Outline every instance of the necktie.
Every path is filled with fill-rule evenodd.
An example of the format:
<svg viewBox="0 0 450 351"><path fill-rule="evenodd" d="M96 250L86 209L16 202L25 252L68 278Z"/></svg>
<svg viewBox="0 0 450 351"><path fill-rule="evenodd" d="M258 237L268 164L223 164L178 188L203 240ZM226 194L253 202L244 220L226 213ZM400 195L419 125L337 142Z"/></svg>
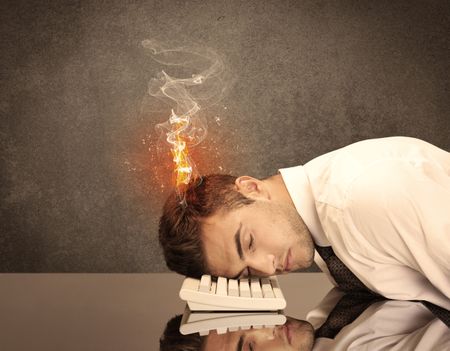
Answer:
<svg viewBox="0 0 450 351"><path fill-rule="evenodd" d="M346 292L363 291L367 293L377 294L373 292L364 285L356 276L335 254L331 246L325 247L321 247L316 245L316 249L319 254L325 262L332 276L338 285L340 289Z"/></svg>
<svg viewBox="0 0 450 351"><path fill-rule="evenodd" d="M347 297L345 296L336 306L337 310L334 314L338 315L345 314L345 309L352 305L352 299L355 306L355 310L358 310L358 305L362 308L358 314L353 317L353 321L364 310L363 306L368 307L372 302L385 298L367 288L356 276L335 254L331 246L323 247L316 245L315 248L326 264L332 276L341 290L352 293ZM420 301L438 318L450 328L450 311L447 310L428 301ZM338 307L343 299L342 304L343 308ZM350 316L344 319L351 319ZM329 317L330 318L334 310L333 310Z"/></svg>
<svg viewBox="0 0 450 351"><path fill-rule="evenodd" d="M329 315L325 322L315 333L317 337L321 337L334 338L339 331L345 326L353 322L368 306L377 301L383 300L384 298L368 289L356 276L334 253L332 247L321 247L316 245L316 250L325 262L332 276L338 285L339 288L347 293L339 301Z"/></svg>
<svg viewBox="0 0 450 351"><path fill-rule="evenodd" d="M315 338L324 337L333 339L343 327L351 323L372 304L378 301L385 300L382 296L373 294L365 291L358 291L347 293L341 298L328 316L324 324L315 331Z"/></svg>
<svg viewBox="0 0 450 351"><path fill-rule="evenodd" d="M450 311L447 310L440 306L439 306L427 301L421 301L433 314L443 322L450 328Z"/></svg>

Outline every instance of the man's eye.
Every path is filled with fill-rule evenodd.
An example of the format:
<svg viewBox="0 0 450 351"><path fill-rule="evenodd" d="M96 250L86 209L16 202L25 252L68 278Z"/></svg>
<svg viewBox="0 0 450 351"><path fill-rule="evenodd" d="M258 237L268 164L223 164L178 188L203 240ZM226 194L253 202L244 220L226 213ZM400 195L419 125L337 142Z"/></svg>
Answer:
<svg viewBox="0 0 450 351"><path fill-rule="evenodd" d="M249 250L252 250L254 247L254 240L253 235L251 235L249 245Z"/></svg>

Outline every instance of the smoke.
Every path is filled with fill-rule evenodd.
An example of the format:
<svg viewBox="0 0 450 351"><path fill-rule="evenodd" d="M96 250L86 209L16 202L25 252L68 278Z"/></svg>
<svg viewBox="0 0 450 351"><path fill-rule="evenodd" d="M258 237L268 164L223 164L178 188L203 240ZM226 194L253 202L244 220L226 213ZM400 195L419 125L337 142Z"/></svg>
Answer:
<svg viewBox="0 0 450 351"><path fill-rule="evenodd" d="M167 157L169 148L172 152L176 177L176 184L177 188L182 184L188 184L191 180L199 177L196 165L189 155L188 151L203 141L207 135L207 115L204 109L217 103L222 99L233 82L230 73L226 68L223 60L219 54L209 48L197 45L170 47L153 39L148 39L141 42L146 53L155 61L161 64L164 68L149 81L147 92L142 105L144 112L155 111L164 112L168 119L157 124L155 129L159 135L157 150L159 157Z"/></svg>

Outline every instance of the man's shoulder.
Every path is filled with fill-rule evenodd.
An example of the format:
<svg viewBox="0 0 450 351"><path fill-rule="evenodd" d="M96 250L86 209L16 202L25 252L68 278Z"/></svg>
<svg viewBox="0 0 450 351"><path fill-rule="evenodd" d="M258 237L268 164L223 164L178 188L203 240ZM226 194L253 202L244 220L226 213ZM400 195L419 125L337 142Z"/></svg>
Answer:
<svg viewBox="0 0 450 351"><path fill-rule="evenodd" d="M317 157L313 159L305 164L308 169L320 164L336 168L349 166L347 162L351 161L354 164L360 164L366 166L378 161L388 159L399 159L417 157L423 153L422 150L429 148L436 148L432 145L419 139L408 137L396 137L389 137L373 139L368 139L356 142Z"/></svg>
<svg viewBox="0 0 450 351"><path fill-rule="evenodd" d="M305 164L305 169L316 201L330 205L337 208L343 208L346 204L350 195L354 190L354 184L359 182L368 183L372 187L377 187L383 185L386 179L396 175L389 172L393 165L403 162L408 159L413 159L417 153L417 149L422 146L423 141L407 137L390 137L386 138L363 140L318 157Z"/></svg>

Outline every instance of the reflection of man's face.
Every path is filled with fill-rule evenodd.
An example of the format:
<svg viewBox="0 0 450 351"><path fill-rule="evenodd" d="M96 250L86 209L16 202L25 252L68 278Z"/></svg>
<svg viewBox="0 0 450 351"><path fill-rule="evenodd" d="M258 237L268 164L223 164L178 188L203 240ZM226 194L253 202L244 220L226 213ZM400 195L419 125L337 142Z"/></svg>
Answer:
<svg viewBox="0 0 450 351"><path fill-rule="evenodd" d="M287 322L283 326L279 326L272 328L256 329L242 330L219 335L213 332L209 334L204 343L204 351L262 351L266 350L275 351L279 350L306 351L312 350L314 339L314 331L311 325L307 322L288 318Z"/></svg>

